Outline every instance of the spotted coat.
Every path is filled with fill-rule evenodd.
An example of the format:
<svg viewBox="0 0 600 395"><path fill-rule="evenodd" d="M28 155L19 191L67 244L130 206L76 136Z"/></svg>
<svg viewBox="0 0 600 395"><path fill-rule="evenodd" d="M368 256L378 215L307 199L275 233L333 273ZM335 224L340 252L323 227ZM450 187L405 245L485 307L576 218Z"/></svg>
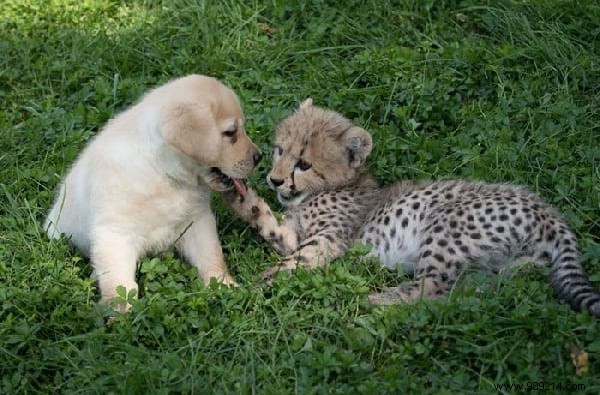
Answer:
<svg viewBox="0 0 600 395"><path fill-rule="evenodd" d="M432 182L401 182L383 188L376 185L363 166L346 180L319 187L298 189L294 180L311 170L305 163L302 173L293 168L286 192L295 191L291 199L279 199L287 202L284 221L278 223L267 204L250 189L245 197L229 197L232 208L280 252L285 255L282 261L264 272L262 277L267 280L280 270L290 270L299 266L316 267L344 254L352 244L359 243L371 246L371 255L391 270L400 267L414 276L412 280L370 295L369 299L372 304L390 304L410 301L424 296L433 297L447 294L465 268L473 267L497 273L504 272L523 262L551 266L550 282L558 295L576 309L584 308L600 316L600 294L593 289L580 263L576 238L558 212L540 197L519 186L455 180ZM301 160L314 166L319 157L303 146ZM340 169L356 158L356 152L337 157ZM292 145L281 149L281 156L290 155L296 163L300 160ZM294 124L301 124L308 110L302 108L290 118L296 117ZM310 116L321 116L325 110L310 106ZM327 133L327 122L320 126ZM336 125L345 125L336 119ZM332 112L326 112L328 120Z"/></svg>

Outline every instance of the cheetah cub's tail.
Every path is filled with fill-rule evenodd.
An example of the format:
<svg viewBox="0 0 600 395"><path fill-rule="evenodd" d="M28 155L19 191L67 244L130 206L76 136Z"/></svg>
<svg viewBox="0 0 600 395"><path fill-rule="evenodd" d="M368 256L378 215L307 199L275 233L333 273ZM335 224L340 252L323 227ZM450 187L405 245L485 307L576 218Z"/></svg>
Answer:
<svg viewBox="0 0 600 395"><path fill-rule="evenodd" d="M564 235L558 234L557 247L552 250L552 267L550 277L550 284L555 291L558 297L569 303L573 309L578 310L587 309L593 316L600 317L600 293L594 289L590 283L589 279L579 261L579 255L574 236L566 234Z"/></svg>

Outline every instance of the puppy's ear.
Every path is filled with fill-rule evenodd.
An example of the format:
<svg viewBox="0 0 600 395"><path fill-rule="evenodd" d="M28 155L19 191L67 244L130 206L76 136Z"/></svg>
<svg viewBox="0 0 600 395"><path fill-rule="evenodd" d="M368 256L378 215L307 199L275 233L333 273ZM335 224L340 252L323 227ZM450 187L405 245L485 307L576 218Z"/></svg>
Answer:
<svg viewBox="0 0 600 395"><path fill-rule="evenodd" d="M313 105L313 101L312 98L307 98L300 104L299 109L306 109L312 106Z"/></svg>
<svg viewBox="0 0 600 395"><path fill-rule="evenodd" d="M354 126L347 131L344 135L345 145L347 152L350 167L355 168L362 166L365 162L371 151L372 147L372 139L370 134L365 130L359 127Z"/></svg>
<svg viewBox="0 0 600 395"><path fill-rule="evenodd" d="M210 165L214 163L218 156L220 137L221 134L217 127L213 112L210 105L200 105L193 103L183 103L167 110L166 115L161 126L161 133L165 142L173 147L180 152L188 156L205 165Z"/></svg>

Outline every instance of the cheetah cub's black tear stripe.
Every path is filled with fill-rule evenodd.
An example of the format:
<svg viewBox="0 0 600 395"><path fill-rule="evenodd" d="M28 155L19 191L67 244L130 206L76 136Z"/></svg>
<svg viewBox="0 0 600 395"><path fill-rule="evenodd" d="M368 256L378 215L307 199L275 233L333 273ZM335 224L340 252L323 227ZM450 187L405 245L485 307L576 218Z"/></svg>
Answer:
<svg viewBox="0 0 600 395"><path fill-rule="evenodd" d="M280 270L289 270L298 266L317 267L345 253L352 244L358 242L373 246L370 255L378 258L382 264L391 269L401 267L415 275L413 280L368 296L372 304L390 304L408 302L421 297L434 297L447 294L463 271L469 267L476 267L498 273L524 262L551 266L550 283L558 297L566 301L575 309L586 309L596 316L600 316L600 295L591 285L579 261L579 253L575 236L558 213L538 196L518 186L469 182L460 180L433 182L402 182L386 187L378 187L366 170L365 163L372 146L370 134L338 113L313 106L310 98L293 114L281 122L276 131L276 144L278 151L267 179L279 180L269 185L277 191L279 200L286 206L285 220L281 223L276 220L267 204L250 188L243 200L231 193L229 199L232 208L280 252L285 255L281 263L263 272L263 278L269 279ZM300 158L311 166L297 166Z"/></svg>

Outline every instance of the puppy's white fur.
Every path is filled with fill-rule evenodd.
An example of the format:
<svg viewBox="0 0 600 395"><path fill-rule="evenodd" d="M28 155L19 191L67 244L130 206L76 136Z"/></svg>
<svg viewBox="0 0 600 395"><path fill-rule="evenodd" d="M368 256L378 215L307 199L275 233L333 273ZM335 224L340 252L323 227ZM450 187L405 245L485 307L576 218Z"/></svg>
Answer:
<svg viewBox="0 0 600 395"><path fill-rule="evenodd" d="M232 91L213 78L197 75L191 75L170 82L149 92L142 100L111 120L85 148L64 179L44 226L52 239L66 233L72 243L91 259L104 302L115 298L117 286L122 285L128 290L137 289L135 278L137 260L142 255L163 250L174 243L181 254L198 269L200 275L206 282L215 277L227 285L233 281L224 262L213 213L210 207L210 190L224 190L230 188L215 172L214 167L231 178L245 178L252 169L259 156L257 148L248 138L243 127L243 114L236 96Z"/></svg>

